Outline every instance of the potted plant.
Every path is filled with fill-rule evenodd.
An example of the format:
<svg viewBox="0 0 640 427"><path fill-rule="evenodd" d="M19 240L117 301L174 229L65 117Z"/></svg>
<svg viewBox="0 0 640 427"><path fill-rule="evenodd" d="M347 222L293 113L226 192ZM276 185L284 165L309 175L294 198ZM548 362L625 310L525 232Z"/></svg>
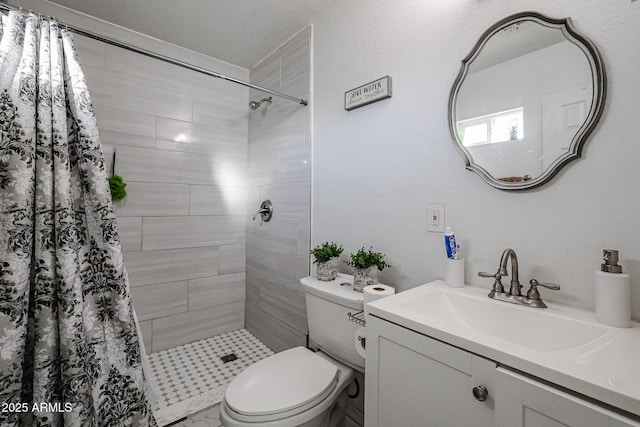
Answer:
<svg viewBox="0 0 640 427"><path fill-rule="evenodd" d="M363 292L363 287L370 285L378 284L378 272L381 271L386 267L392 267L385 260L386 255L379 252L373 251L373 247L366 251L363 246L358 252L349 254L351 259L345 262L354 268L354 278L353 283L354 291Z"/></svg>
<svg viewBox="0 0 640 427"><path fill-rule="evenodd" d="M514 140L518 139L518 128L517 124L515 124L511 126L510 133L510 140Z"/></svg>
<svg viewBox="0 0 640 427"><path fill-rule="evenodd" d="M315 258L314 263L317 263L317 278L322 281L329 281L334 280L337 276L337 258L340 256L344 249L340 244L340 246L333 242L325 242L313 248L310 252Z"/></svg>

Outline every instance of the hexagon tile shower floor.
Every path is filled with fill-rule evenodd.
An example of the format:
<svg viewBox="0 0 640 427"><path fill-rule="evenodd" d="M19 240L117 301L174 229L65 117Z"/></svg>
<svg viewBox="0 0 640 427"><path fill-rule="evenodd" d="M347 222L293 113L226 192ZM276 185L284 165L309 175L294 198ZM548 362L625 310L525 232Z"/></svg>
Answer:
<svg viewBox="0 0 640 427"><path fill-rule="evenodd" d="M154 413L159 426L166 425L220 402L223 398L227 384L246 367L274 353L270 349L245 329L241 329L203 340L150 354L149 360L155 382L158 387L158 408Z"/></svg>

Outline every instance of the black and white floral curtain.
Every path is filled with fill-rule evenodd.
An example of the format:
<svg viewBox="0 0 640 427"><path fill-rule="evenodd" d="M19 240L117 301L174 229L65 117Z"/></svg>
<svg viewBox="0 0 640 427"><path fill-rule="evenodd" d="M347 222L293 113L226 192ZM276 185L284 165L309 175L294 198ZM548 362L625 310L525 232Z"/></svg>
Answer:
<svg viewBox="0 0 640 427"><path fill-rule="evenodd" d="M0 406L0 425L85 426L146 426L155 424L146 395L140 348L129 293L129 285L121 251L100 142L90 96L69 32L52 20L13 12L2 17L0 51Z"/></svg>

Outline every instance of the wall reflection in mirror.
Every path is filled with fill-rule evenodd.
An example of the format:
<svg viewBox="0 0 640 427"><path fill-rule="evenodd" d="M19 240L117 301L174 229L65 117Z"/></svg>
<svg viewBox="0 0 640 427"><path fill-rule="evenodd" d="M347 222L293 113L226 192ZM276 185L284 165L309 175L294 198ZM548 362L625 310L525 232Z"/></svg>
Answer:
<svg viewBox="0 0 640 427"><path fill-rule="evenodd" d="M579 156L582 144L595 125L600 116L604 100L605 84L601 60L592 44L574 31L569 20L553 20L534 13L515 15L500 22L486 32L468 57L463 60L463 65L452 91L450 103L450 125L454 143L467 162L467 167L478 173L493 186L503 189L526 189L545 183L567 162Z"/></svg>

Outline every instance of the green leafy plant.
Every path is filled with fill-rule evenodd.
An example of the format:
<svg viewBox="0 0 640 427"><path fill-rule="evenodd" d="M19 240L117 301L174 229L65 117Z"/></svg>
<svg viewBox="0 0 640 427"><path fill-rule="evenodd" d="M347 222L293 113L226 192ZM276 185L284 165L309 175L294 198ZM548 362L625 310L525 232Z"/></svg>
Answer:
<svg viewBox="0 0 640 427"><path fill-rule="evenodd" d="M124 199L127 195L125 188L127 184L124 182L122 177L118 175L113 175L108 179L112 198L112 200L119 200Z"/></svg>
<svg viewBox="0 0 640 427"><path fill-rule="evenodd" d="M315 258L314 263L325 262L333 258L340 256L344 250L342 246L337 244L333 242L325 242L313 248L310 252Z"/></svg>
<svg viewBox="0 0 640 427"><path fill-rule="evenodd" d="M510 131L510 139L513 140L518 139L518 128L517 124L515 124L511 126Z"/></svg>
<svg viewBox="0 0 640 427"><path fill-rule="evenodd" d="M367 251L363 246L358 252L350 254L350 260L345 261L345 263L355 268L363 269L375 265L379 268L377 269L381 271L386 267L392 267L384 259L386 255L379 252L373 251L372 247Z"/></svg>

